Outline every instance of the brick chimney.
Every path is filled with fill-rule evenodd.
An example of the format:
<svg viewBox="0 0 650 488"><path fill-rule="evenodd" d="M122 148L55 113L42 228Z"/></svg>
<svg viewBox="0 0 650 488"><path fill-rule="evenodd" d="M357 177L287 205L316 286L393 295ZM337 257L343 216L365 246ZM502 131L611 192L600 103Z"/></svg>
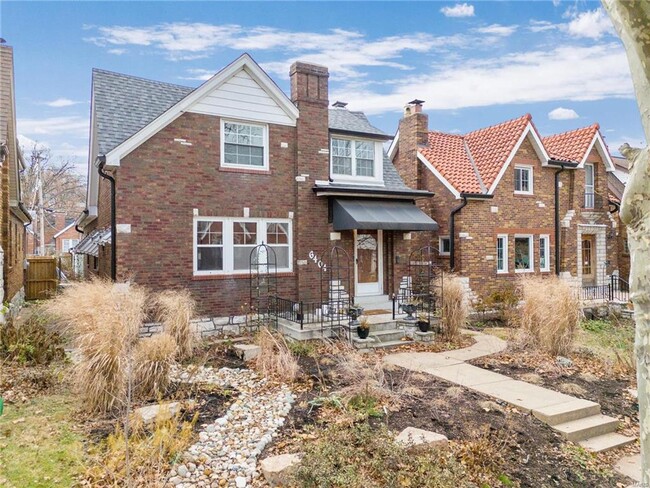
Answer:
<svg viewBox="0 0 650 488"><path fill-rule="evenodd" d="M416 99L408 103L404 109L404 115L399 124L399 132L398 155L395 161L395 165L401 177L408 186L413 189L418 189L418 170L420 166L417 160L417 152L419 145L427 145L428 125L428 116L422 112L422 104L425 102Z"/></svg>
<svg viewBox="0 0 650 488"><path fill-rule="evenodd" d="M319 252L329 247L328 203L326 198L316 196L313 191L316 180L327 181L329 177L329 138L328 83L329 73L326 67L296 61L290 69L291 99L299 111L296 128L296 198L294 224L296 239L295 259L306 260L310 251ZM320 298L320 273L315 273L309 265L296 265L298 299L303 300L315 300Z"/></svg>

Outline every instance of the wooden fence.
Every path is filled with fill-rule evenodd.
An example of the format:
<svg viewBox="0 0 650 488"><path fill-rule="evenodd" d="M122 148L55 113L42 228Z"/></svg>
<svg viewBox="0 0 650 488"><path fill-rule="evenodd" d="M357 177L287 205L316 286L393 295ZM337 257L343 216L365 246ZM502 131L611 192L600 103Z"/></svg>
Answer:
<svg viewBox="0 0 650 488"><path fill-rule="evenodd" d="M31 300L46 299L52 297L56 292L58 285L57 258L53 256L31 256L27 258L28 265L26 275L26 299Z"/></svg>

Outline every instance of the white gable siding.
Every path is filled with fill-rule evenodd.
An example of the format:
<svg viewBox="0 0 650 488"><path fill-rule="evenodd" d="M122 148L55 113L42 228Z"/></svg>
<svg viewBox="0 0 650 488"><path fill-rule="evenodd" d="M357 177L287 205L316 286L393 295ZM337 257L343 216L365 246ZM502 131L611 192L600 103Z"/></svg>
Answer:
<svg viewBox="0 0 650 488"><path fill-rule="evenodd" d="M283 109L250 75L244 68L225 82L189 107L187 111L204 114L276 124L295 126L295 122Z"/></svg>

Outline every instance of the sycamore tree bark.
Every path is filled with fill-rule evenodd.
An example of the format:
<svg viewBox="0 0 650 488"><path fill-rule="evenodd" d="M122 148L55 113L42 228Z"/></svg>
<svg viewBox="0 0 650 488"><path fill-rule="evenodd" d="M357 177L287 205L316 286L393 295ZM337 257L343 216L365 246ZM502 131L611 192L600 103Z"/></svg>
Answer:
<svg viewBox="0 0 650 488"><path fill-rule="evenodd" d="M631 260L630 288L636 324L635 349L637 364L637 372L642 468L642 483L646 486L650 486L650 282L650 153L648 147L641 149L632 148L626 144L619 149L629 162L630 175L622 200L620 215L621 219L627 226ZM650 2L646 0L601 0L623 42L627 55L646 140L650 142Z"/></svg>

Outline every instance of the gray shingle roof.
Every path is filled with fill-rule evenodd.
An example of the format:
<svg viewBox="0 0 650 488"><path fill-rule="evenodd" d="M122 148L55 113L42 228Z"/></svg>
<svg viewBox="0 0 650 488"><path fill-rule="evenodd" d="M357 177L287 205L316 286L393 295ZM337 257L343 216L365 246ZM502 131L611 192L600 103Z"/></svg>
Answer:
<svg viewBox="0 0 650 488"><path fill-rule="evenodd" d="M97 69L93 69L93 87L95 118L97 130L96 134L99 154L105 154L133 135L191 92L193 88L155 81Z"/></svg>
<svg viewBox="0 0 650 488"><path fill-rule="evenodd" d="M97 128L96 135L99 154L106 154L136 133L172 106L187 96L195 88L160 82L93 68L93 87L95 118ZM332 130L380 136L391 137L370 124L363 113L334 108L329 110L329 127Z"/></svg>
<svg viewBox="0 0 650 488"><path fill-rule="evenodd" d="M329 109L329 129L334 130L381 136L388 138L391 138L382 131L371 125L366 116L361 112L348 111L347 109L341 108Z"/></svg>

